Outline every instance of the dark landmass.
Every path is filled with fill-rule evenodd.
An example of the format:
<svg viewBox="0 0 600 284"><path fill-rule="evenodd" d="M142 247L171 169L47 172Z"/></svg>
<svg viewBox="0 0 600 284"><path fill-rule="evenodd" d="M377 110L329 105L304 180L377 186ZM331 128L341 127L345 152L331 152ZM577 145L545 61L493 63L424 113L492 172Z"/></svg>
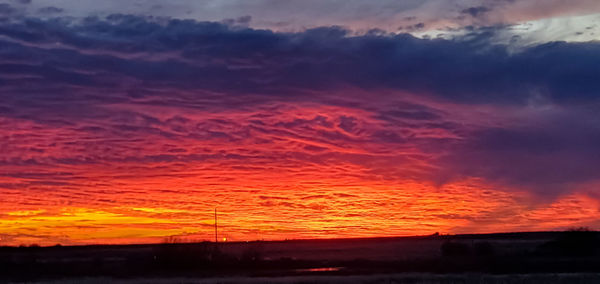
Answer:
<svg viewBox="0 0 600 284"><path fill-rule="evenodd" d="M198 279L208 279L212 277L266 277L327 275L332 276L426 273L441 274L479 273L494 275L545 273L600 273L600 232L584 230L574 230L565 232L541 232L453 235L438 235L411 237L309 240L269 241L214 243L210 242L194 243L172 243L141 245L109 245L30 247L0 247L0 281L30 281L92 277L105 277L117 279L188 277Z"/></svg>

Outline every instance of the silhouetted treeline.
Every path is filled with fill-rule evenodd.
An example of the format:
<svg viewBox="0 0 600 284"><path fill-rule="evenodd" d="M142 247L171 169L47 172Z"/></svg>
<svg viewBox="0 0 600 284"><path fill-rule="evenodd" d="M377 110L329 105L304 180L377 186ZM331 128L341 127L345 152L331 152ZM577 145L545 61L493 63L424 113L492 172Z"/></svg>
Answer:
<svg viewBox="0 0 600 284"><path fill-rule="evenodd" d="M470 240L463 237L455 238L447 238L442 244L440 249L444 272L457 272L472 271L494 273L521 273L544 272L600 272L600 232L594 231L584 228L580 228L553 234L553 238L532 246L523 246L518 249L511 249L501 248L512 245L505 240L495 241L489 239L479 240Z"/></svg>
<svg viewBox="0 0 600 284"><path fill-rule="evenodd" d="M545 256L566 257L590 257L599 255L600 251L600 232L592 231L585 228L578 228L563 233L557 238L542 245L537 249L537 253Z"/></svg>

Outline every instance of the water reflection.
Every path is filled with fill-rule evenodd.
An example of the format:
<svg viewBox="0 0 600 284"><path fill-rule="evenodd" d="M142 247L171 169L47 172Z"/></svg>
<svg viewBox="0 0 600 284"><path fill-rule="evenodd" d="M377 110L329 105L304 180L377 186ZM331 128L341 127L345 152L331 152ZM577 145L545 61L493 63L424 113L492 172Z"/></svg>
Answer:
<svg viewBox="0 0 600 284"><path fill-rule="evenodd" d="M326 272L339 271L343 269L343 267L321 267L319 268L315 268L297 269L294 271L298 272Z"/></svg>

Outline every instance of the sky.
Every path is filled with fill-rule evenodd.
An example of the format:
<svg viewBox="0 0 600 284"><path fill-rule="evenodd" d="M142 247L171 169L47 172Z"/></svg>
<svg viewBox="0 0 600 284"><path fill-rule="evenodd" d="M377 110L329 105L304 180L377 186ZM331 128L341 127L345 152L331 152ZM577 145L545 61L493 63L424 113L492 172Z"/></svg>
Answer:
<svg viewBox="0 0 600 284"><path fill-rule="evenodd" d="M0 0L0 245L109 244L161 242L170 237L185 241L212 240L214 208L219 211L219 238L235 241L394 236L556 230L579 227L600 228L600 11L597 0L476 0L376 1L360 0L244 1L238 0L174 1Z"/></svg>

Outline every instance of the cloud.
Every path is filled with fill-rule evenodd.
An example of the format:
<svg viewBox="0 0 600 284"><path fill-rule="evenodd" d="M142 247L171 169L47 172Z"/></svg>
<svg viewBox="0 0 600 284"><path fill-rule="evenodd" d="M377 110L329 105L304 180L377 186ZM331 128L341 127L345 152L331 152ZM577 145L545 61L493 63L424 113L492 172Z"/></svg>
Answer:
<svg viewBox="0 0 600 284"><path fill-rule="evenodd" d="M5 64L6 75L36 77L40 83L80 86L109 86L128 81L156 85L175 84L179 88L234 92L242 91L264 94L280 93L283 88L309 91L332 89L342 85L369 88L377 87L425 94L465 103L487 103L526 104L538 97L557 103L579 103L597 100L596 91L600 83L593 78L600 65L599 44L594 42L576 43L554 42L527 48L515 53L506 46L488 43L486 34L469 34L462 40L433 40L419 39L406 34L391 36L351 36L346 30L335 27L325 27L298 33L275 33L270 31L231 27L217 23L176 20L156 20L130 15L111 15L105 19L89 18L80 23L57 19L42 22L30 19L17 24L7 23L0 30L5 37L4 55L16 58L28 56L40 58L43 64L37 66L15 63ZM567 64L568 68L558 68Z"/></svg>
<svg viewBox="0 0 600 284"><path fill-rule="evenodd" d="M5 16L9 16L15 13L17 10L8 4L4 3L0 3L0 16L7 17Z"/></svg>
<svg viewBox="0 0 600 284"><path fill-rule="evenodd" d="M213 207L215 199L245 214L233 222L238 233L264 221L275 232L311 230L307 224L287 224L286 219L319 222L343 230L338 223L314 219L319 214L358 224L357 232L365 235L383 228L392 234L402 232L406 225L426 224L449 231L485 220L507 220L526 227L532 224L521 210L577 194L595 195L599 134L600 45L596 42L552 42L519 48L494 43L492 37L502 26L470 29L469 33L453 39L426 39L378 31L357 35L341 27L329 26L294 32L279 32L246 27L256 19L246 18L224 23L116 14L105 17L74 18L61 16L48 18L16 17L0 23L0 160L2 212L61 206L103 209L108 204L136 208L167 208L182 210ZM408 216L389 228L390 214ZM197 216L186 216L176 221L196 225ZM259 204L271 206L274 215L263 216ZM522 192L537 196L523 202ZM369 215L363 221L352 218ZM434 205L423 200L439 200Z"/></svg>
<svg viewBox="0 0 600 284"><path fill-rule="evenodd" d="M552 114L545 114L538 118L528 117L536 123L513 126L480 129L467 136L464 144L460 143L453 151L443 158L444 172L454 177L477 176L496 183L501 184L508 188L525 188L534 192L540 196L552 198L567 192L575 191L583 184L597 181L596 173L597 169L596 160L600 157L600 153L594 145L600 142L600 130L597 126L598 117L582 110L574 109L560 115ZM443 173L437 177L444 177Z"/></svg>
<svg viewBox="0 0 600 284"><path fill-rule="evenodd" d="M38 12L42 14L56 14L60 13L64 11L64 9L51 6L47 6L39 9Z"/></svg>
<svg viewBox="0 0 600 284"><path fill-rule="evenodd" d="M486 150L484 156L504 152L494 144L497 140L529 142L504 144L517 154L520 146L532 153L549 145L529 143L535 133L494 130L494 125L484 125L482 129L462 129L453 122L447 106L431 108L425 103L409 103L417 98L466 105L492 105L526 108L532 105L563 105L576 109L585 104L598 104L599 81L594 78L600 71L600 45L596 43L547 43L511 53L508 47L489 43L485 34L471 34L457 40L419 39L409 35L351 36L346 30L336 27L325 27L297 33L283 33L234 27L220 23L157 19L128 15L112 15L106 18L90 18L74 22L65 18L47 20L27 19L19 23L4 23L0 28L3 37L2 60L4 92L20 95L6 97L2 106L10 117L33 120L45 124L71 124L75 120L122 119L109 126L93 127L95 133L125 132L174 138L187 132L185 123L169 130L163 129L164 121L151 115L130 114L107 106L121 104L231 110L274 102L297 103L312 102L362 109L373 113L374 119L404 127L371 129L369 140L375 143L409 144L427 148L432 143L414 139L419 135L449 132L441 136L467 139L465 145L451 151L467 155L472 148ZM344 114L339 119L340 131L328 131L337 123L319 115L275 124L286 129L302 128L323 139L316 144L306 145L304 149L323 149L323 144L338 145L358 140L345 134L357 134L357 119ZM244 138L228 129L207 129L195 134L198 139L219 139L234 141ZM363 89L376 99L370 103L352 92L344 95L342 89ZM563 182L592 178L580 170L563 178ZM177 156L158 154L149 159L167 161L180 160ZM562 134L561 128L546 133L545 144ZM463 169L470 174L493 178L490 174ZM253 127L264 128L265 120L257 119ZM537 174L538 180L553 174L543 171ZM479 165L485 162L473 158L470 164ZM416 95L412 100L402 96L408 93ZM491 172L505 172L489 166ZM577 116L566 118L575 123ZM527 171L514 171L513 176ZM581 132L592 131L589 126ZM302 139L307 133L295 136Z"/></svg>
<svg viewBox="0 0 600 284"><path fill-rule="evenodd" d="M478 6L474 7L470 7L462 10L461 13L463 14L467 14L473 17L478 17L482 16L487 13L491 11L492 10L488 7L484 6Z"/></svg>
<svg viewBox="0 0 600 284"><path fill-rule="evenodd" d="M47 5L65 9L65 15L76 17L85 17L91 15L107 15L115 13L133 14L181 19L194 19L217 22L226 19L232 20L250 16L254 20L246 24L254 28L284 31L296 31L323 26L340 25L358 32L365 32L374 29L379 29L394 33L399 26L407 27L423 22L428 30L442 31L448 28L462 28L469 25L482 26L503 24L511 25L529 21L573 16L600 12L596 0L575 0L571 1L549 0L541 4L534 0L508 1L472 0L464 1L430 0L422 1L409 0L401 1L383 0L379 1L347 0L341 8L337 1L331 0L313 1L309 0L280 3L270 0L246 1L234 0L182 1L147 0L128 2L113 0L106 0L101 2L88 0L39 0L31 3L31 13ZM479 16L485 14L485 17L471 17L467 11L472 11ZM486 13L476 13L486 8L491 9ZM462 17L455 15L466 9ZM417 17L420 22L414 22Z"/></svg>

